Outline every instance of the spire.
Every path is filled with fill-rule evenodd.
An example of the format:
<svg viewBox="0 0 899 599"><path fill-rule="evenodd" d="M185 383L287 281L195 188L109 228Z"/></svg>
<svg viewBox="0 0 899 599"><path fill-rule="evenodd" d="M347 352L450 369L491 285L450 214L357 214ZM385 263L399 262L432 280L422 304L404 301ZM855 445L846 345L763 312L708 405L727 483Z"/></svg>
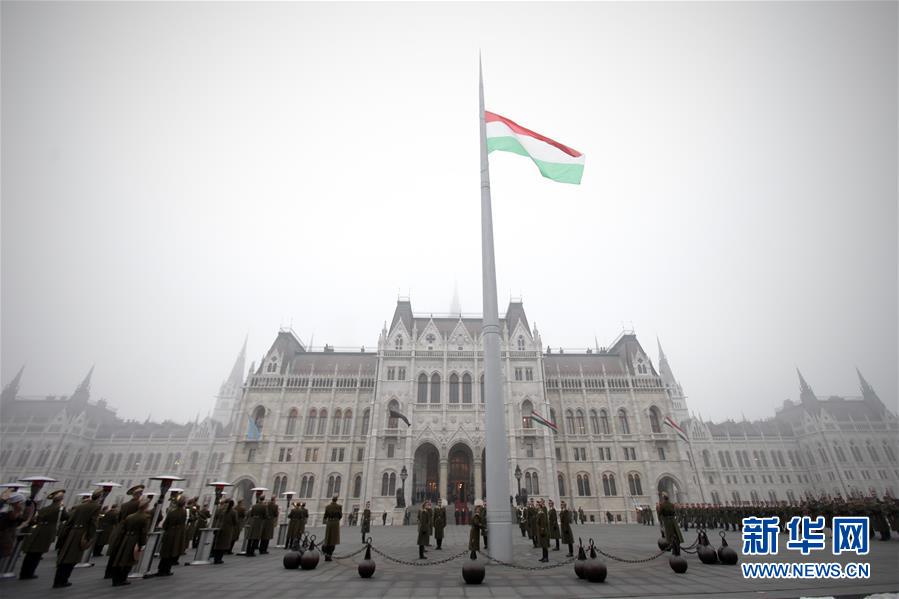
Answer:
<svg viewBox="0 0 899 599"><path fill-rule="evenodd" d="M4 387L0 396L0 403L5 403L13 401L17 397L19 390L21 379L24 369L24 363L18 372L12 380Z"/></svg>
<svg viewBox="0 0 899 599"><path fill-rule="evenodd" d="M458 287L458 283L456 280L454 283L454 289L453 296L450 308L450 314L455 315L461 315L462 311L461 305L459 297Z"/></svg>
<svg viewBox="0 0 899 599"><path fill-rule="evenodd" d="M863 397L864 400L872 401L879 404L882 403L872 386L867 382L858 368L857 366L856 371L858 376Z"/></svg>
<svg viewBox="0 0 899 599"><path fill-rule="evenodd" d="M659 359L659 373L664 383L674 385L676 382L665 354L661 345L660 341L657 336L657 340Z"/></svg>
<svg viewBox="0 0 899 599"><path fill-rule="evenodd" d="M229 377L227 383L233 386L240 387L243 381L243 373L245 368L246 348L247 348L248 334L247 334L244 341L238 356L236 359Z"/></svg>
<svg viewBox="0 0 899 599"><path fill-rule="evenodd" d="M83 380L69 398L69 404L73 409L73 413L76 414L83 410L87 404L90 397L90 390L92 374L94 370L93 364Z"/></svg>
<svg viewBox="0 0 899 599"><path fill-rule="evenodd" d="M803 404L817 404L817 398L812 390L797 367L797 372L800 384L800 398Z"/></svg>

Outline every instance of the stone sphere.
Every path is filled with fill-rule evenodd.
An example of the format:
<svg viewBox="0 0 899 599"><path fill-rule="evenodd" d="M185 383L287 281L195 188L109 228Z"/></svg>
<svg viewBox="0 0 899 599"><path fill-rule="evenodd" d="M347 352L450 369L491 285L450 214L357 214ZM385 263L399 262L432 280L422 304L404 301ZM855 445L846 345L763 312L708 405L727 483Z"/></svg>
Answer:
<svg viewBox="0 0 899 599"><path fill-rule="evenodd" d="M711 565L712 564L716 564L718 560L717 552L710 546L706 545L699 545L697 548L697 555L702 563Z"/></svg>
<svg viewBox="0 0 899 599"><path fill-rule="evenodd" d="M297 552L289 552L283 556L283 564L285 569L298 569L300 565L301 555Z"/></svg>
<svg viewBox="0 0 899 599"><path fill-rule="evenodd" d="M672 555L669 559L669 564L672 569L675 573L682 574L686 572L688 567L687 561L681 556L674 556Z"/></svg>
<svg viewBox="0 0 899 599"><path fill-rule="evenodd" d="M486 574L484 565L476 560L467 560L463 566L462 573L463 578L466 583L475 585L483 582Z"/></svg>
<svg viewBox="0 0 899 599"><path fill-rule="evenodd" d="M718 557L723 564L729 565L733 565L737 564L738 560L738 555L734 549L728 546L722 546L718 551Z"/></svg>
<svg viewBox="0 0 899 599"><path fill-rule="evenodd" d="M319 551L314 549L305 551L300 559L300 567L304 570L311 570L316 568L320 560L320 555Z"/></svg>
<svg viewBox="0 0 899 599"><path fill-rule="evenodd" d="M376 567L375 562L370 559L365 559L359 563L358 568L358 572L361 578L370 578L374 574Z"/></svg>
<svg viewBox="0 0 899 599"><path fill-rule="evenodd" d="M586 563L586 560L577 559L575 563L574 569L576 574L579 579L584 579L585 575L584 571Z"/></svg>
<svg viewBox="0 0 899 599"><path fill-rule="evenodd" d="M607 574L607 568L604 563L596 559L590 559L585 562L584 571L584 576L590 583L598 583L605 581Z"/></svg>

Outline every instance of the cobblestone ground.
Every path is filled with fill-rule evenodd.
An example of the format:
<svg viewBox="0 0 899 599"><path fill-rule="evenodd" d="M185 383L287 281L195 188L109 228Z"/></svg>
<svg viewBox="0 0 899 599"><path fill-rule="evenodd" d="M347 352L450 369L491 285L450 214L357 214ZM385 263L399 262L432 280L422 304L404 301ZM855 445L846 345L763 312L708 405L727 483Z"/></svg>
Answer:
<svg viewBox="0 0 899 599"><path fill-rule="evenodd" d="M40 564L37 580L0 582L1 596L21 598L65 597L78 599L126 596L135 598L182 597L248 598L303 597L343 598L388 597L392 598L493 597L786 597L836 596L855 597L899 591L899 539L886 542L872 540L871 554L863 558L830 555L828 551L817 552L807 561L828 562L858 561L871 563L871 579L861 582L853 580L744 580L739 566L704 566L695 555L686 555L690 567L685 575L676 575L669 567L667 554L646 563L630 564L604 559L609 571L606 583L592 584L575 577L572 563L541 571L528 571L492 564L487 566L485 584L467 587L460 576L465 557L439 565L410 566L393 563L375 554L377 569L373 578L363 581L355 569L363 555L327 563L323 561L313 571L287 570L282 566L283 549L271 549L269 555L254 557L226 556L224 566L177 566L172 577L134 580L131 586L114 588L102 576L106 557L99 558L95 567L75 570L68 589L51 589L54 564L49 554ZM645 558L657 554L658 529L635 524L615 525L590 524L574 528L576 537L591 538L607 553L629 559ZM397 559L426 564L460 553L467 545L468 527L449 526L442 552L430 547L428 560L417 560L415 527L375 527L373 531L374 546ZM523 566L541 566L538 551L514 529L514 562ZM343 528L337 555L346 555L361 547L359 528ZM751 561L800 561L799 555L783 548L786 537L782 535L780 555ZM563 551L550 551L551 566L565 560ZM739 533L729 533L729 543L739 552ZM710 531L711 544L718 547L718 533ZM689 545L695 538L695 531L684 531ZM323 531L318 527L310 530L321 538Z"/></svg>

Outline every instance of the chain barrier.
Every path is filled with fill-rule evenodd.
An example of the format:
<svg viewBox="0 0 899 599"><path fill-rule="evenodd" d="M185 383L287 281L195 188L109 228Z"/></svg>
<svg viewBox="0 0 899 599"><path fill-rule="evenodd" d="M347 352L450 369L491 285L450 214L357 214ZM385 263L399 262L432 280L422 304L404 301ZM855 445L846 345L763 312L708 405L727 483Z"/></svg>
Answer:
<svg viewBox="0 0 899 599"><path fill-rule="evenodd" d="M393 557L381 551L375 547L371 545L371 551L383 557L389 561L403 565L419 567L435 566L450 562L470 553L468 550L464 550L459 553L443 559L434 561L408 561Z"/></svg>
<svg viewBox="0 0 899 599"><path fill-rule="evenodd" d="M366 549L368 545L363 545L361 548L351 553L343 555L331 555L332 559L337 560L349 559L361 553Z"/></svg>
<svg viewBox="0 0 899 599"><path fill-rule="evenodd" d="M485 557L487 559L500 565L516 569L534 571L552 569L571 564L576 560L576 557L569 558L561 562L553 564L538 566L525 566L503 561L493 557L485 551L478 550L478 553Z"/></svg>
<svg viewBox="0 0 899 599"><path fill-rule="evenodd" d="M631 559L621 558L605 552L601 549L599 547L595 547L596 551L600 554L612 560L624 563L645 563L656 559L667 552L667 550L660 551L656 554L646 558L638 559Z"/></svg>

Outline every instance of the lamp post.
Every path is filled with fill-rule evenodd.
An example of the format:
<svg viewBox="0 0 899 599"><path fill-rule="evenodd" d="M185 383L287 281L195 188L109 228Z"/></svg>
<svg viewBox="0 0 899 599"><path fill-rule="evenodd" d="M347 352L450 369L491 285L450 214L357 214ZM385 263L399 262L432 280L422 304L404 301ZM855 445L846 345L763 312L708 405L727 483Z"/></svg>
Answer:
<svg viewBox="0 0 899 599"><path fill-rule="evenodd" d="M515 472L514 470L514 475L517 481L517 493L516 500L518 503L518 505L521 505L521 483L522 473L519 465L516 465Z"/></svg>
<svg viewBox="0 0 899 599"><path fill-rule="evenodd" d="M94 551L94 546L99 536L99 529L91 542L90 546L85 550L79 563L74 567L81 568L92 567L95 565L92 560ZM99 503L101 507L111 492L113 488L123 486L120 484L112 481L94 482L94 486L98 487L103 491ZM87 495L92 496L92 494Z"/></svg>
<svg viewBox="0 0 899 599"><path fill-rule="evenodd" d="M401 482L401 494L398 498L397 505L396 507L401 508L405 508L405 481L408 476L407 470L405 464L401 470L400 474Z"/></svg>
<svg viewBox="0 0 899 599"><path fill-rule="evenodd" d="M157 545L162 533L156 529L157 521L165 497L175 481L183 481L183 477L172 475L156 475L148 480L156 480L160 482L160 491L154 507L150 524L150 531L147 537L147 541L136 570L129 575L129 578L141 578L148 577L152 567L153 559ZM149 492L144 496L150 496Z"/></svg>
<svg viewBox="0 0 899 599"><path fill-rule="evenodd" d="M30 498L32 505L32 509L36 511L37 507L35 503L35 499L42 486L47 482L56 482L56 479L43 476L34 476L21 479L19 483L8 483L2 486L12 488L15 493L20 488L30 484ZM0 579L15 577L16 562L20 553L20 549L25 536L28 532L23 534L16 534L15 539L15 544L11 553L4 559L0 565Z"/></svg>
<svg viewBox="0 0 899 599"><path fill-rule="evenodd" d="M290 509L291 498L297 494L293 491L286 491L281 494L286 500L285 505L284 522L280 523L278 532L276 548L287 548L287 530L289 522L288 516Z"/></svg>
<svg viewBox="0 0 899 599"><path fill-rule="evenodd" d="M209 558L215 533L219 530L215 526L215 516L225 488L233 485L225 481L215 481L206 485L214 487L215 491L215 496L211 521L206 528L200 529L200 535L194 558L188 565L208 565L212 563Z"/></svg>

